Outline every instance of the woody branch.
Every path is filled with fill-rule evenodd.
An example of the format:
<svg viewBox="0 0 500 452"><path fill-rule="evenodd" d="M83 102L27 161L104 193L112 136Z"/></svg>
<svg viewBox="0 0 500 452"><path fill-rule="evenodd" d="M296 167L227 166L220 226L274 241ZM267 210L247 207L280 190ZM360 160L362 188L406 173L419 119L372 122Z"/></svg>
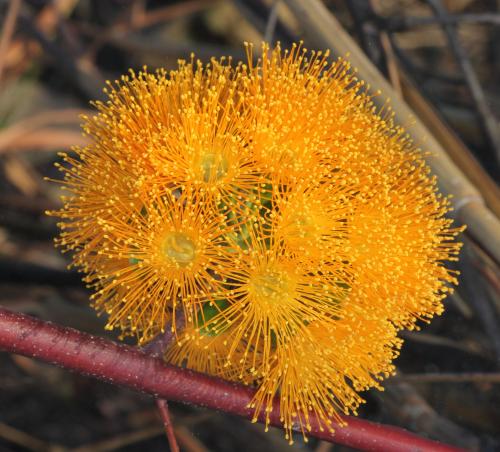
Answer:
<svg viewBox="0 0 500 452"><path fill-rule="evenodd" d="M228 382L184 369L164 364L161 360L147 355L141 350L27 316L0 308L0 348L8 352L20 354L58 365L72 371L169 400L202 406L247 418L253 418L253 409L247 407L254 394L253 389ZM318 420L311 414L311 436L366 451L383 451L388 452L415 451L452 452L460 449L425 439L399 428L390 427L351 417L342 417L348 424L344 427L335 424L335 434L321 428ZM280 426L279 411L279 402L276 398L271 416L271 424ZM266 413L260 412L259 421L263 421Z"/></svg>

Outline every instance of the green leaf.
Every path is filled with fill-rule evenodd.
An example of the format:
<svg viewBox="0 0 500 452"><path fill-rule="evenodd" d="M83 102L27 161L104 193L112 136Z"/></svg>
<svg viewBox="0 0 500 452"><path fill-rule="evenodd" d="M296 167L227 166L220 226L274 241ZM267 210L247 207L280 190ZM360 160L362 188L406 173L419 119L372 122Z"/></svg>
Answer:
<svg viewBox="0 0 500 452"><path fill-rule="evenodd" d="M228 301L224 299L220 299L209 303L205 303L201 311L198 312L197 317L197 325L203 325L199 330L200 334L208 336L215 336L219 334L215 329L215 325L213 324L210 325L211 320L217 316L221 312L230 306Z"/></svg>

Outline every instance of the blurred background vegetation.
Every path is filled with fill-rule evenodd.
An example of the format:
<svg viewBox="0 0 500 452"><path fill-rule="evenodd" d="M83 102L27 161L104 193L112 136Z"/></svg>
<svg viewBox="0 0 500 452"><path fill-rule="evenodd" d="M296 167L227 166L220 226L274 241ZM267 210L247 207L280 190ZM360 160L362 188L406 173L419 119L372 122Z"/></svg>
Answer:
<svg viewBox="0 0 500 452"><path fill-rule="evenodd" d="M79 130L80 114L89 112L91 99L102 99L105 80L114 80L130 68L155 67L176 68L178 58L188 58L192 51L202 60L225 55L244 60L243 42L279 41L285 46L304 37L301 23L284 0L16 0L0 2L0 305L85 331L103 335L103 323L88 306L88 293L77 274L66 270L67 261L53 247L52 239L57 233L54 220L44 216L44 211L59 206L59 187L43 181L43 176L60 177L53 165L58 160L57 152L87 143ZM429 124L457 165L474 182L494 213L500 214L498 185L500 149L500 1L490 0L326 0L324 4L389 80L399 96L404 96L421 119ZM385 383L385 392L368 392L360 415L368 419L401 426L426 436L474 450L500 451L500 269L488 248L464 234L465 244L459 268L462 272L459 290L446 300L446 313L418 332L403 333L406 342L398 362L398 375ZM0 451L164 451L168 447L154 403L150 398L60 370L24 357L0 353ZM287 451L294 450L339 451L348 449L312 440L306 445L298 436L293 447L288 446L280 429L265 434L262 426L214 412L171 404L177 438L182 450L194 452L212 451Z"/></svg>

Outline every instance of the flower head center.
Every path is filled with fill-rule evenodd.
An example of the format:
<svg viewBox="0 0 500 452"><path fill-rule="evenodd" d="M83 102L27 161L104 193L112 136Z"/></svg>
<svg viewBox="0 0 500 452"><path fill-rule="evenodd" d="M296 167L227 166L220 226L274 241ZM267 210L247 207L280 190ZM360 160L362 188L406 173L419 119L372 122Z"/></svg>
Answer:
<svg viewBox="0 0 500 452"><path fill-rule="evenodd" d="M290 220L288 225L286 228L286 232L288 237L299 239L305 239L314 241L320 239L323 234L327 233L331 228L331 220L322 214L315 212L311 212L311 209L306 209L305 212L294 213Z"/></svg>
<svg viewBox="0 0 500 452"><path fill-rule="evenodd" d="M278 302L288 297L291 290L291 282L286 272L269 270L255 276L250 283L250 291L260 302L271 303Z"/></svg>
<svg viewBox="0 0 500 452"><path fill-rule="evenodd" d="M163 245L164 254L173 262L181 267L185 267L192 263L196 256L196 247L192 240L185 234L181 232L170 232L165 238Z"/></svg>
<svg viewBox="0 0 500 452"><path fill-rule="evenodd" d="M311 229L312 225L310 219L308 219L306 215L302 213L298 213L292 218L290 232L294 235L303 238L307 237L311 235Z"/></svg>
<svg viewBox="0 0 500 452"><path fill-rule="evenodd" d="M224 156L219 153L207 153L202 156L201 160L200 165L202 176L204 182L212 182L217 181L221 179L227 175L228 169L228 164L227 160Z"/></svg>

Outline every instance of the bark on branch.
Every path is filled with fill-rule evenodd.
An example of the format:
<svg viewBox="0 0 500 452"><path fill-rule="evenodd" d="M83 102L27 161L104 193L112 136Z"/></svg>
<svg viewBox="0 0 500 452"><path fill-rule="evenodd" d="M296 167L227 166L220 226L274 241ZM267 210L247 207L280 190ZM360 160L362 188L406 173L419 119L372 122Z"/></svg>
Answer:
<svg viewBox="0 0 500 452"><path fill-rule="evenodd" d="M0 307L0 349L9 352L31 357L60 366L69 370L169 400L201 406L252 419L253 411L247 407L254 393L253 389L176 367L166 365L160 360L149 356L138 349L30 317L22 314L12 312ZM312 429L309 435L328 441L367 451L399 452L404 451L417 451L449 452L463 450L422 438L402 429L374 423L357 418L344 417L349 424L345 427L336 427L334 434L321 430L318 421L312 415L311 420ZM278 400L276 400L271 419L273 425L280 426ZM259 415L259 421L264 420L264 412Z"/></svg>

